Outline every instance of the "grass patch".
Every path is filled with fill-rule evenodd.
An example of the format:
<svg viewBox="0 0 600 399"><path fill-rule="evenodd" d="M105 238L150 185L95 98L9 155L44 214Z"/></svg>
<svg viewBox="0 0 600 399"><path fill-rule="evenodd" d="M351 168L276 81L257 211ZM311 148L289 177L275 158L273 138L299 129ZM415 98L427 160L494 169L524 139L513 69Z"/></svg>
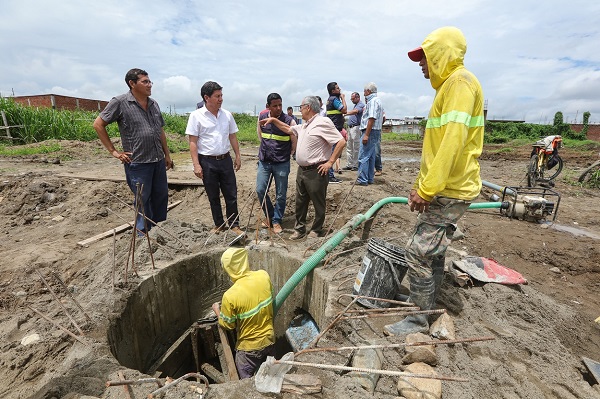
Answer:
<svg viewBox="0 0 600 399"><path fill-rule="evenodd" d="M61 151L62 147L59 143L46 143L42 144L32 145L24 147L12 147L0 146L0 156L25 156L41 154L47 154Z"/></svg>
<svg viewBox="0 0 600 399"><path fill-rule="evenodd" d="M401 133L382 133L382 141L421 141L421 136L417 134Z"/></svg>
<svg viewBox="0 0 600 399"><path fill-rule="evenodd" d="M514 152L514 148L506 147L504 147L499 149L489 150L486 152L491 153L498 154L505 153L509 153Z"/></svg>

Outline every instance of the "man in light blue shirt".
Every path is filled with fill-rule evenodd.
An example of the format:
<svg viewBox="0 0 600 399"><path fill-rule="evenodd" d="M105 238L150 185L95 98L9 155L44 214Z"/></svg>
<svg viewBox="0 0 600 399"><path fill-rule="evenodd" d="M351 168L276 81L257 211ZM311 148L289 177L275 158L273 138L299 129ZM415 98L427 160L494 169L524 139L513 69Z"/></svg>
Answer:
<svg viewBox="0 0 600 399"><path fill-rule="evenodd" d="M351 96L351 100L354 105L353 109L347 112L348 117L348 135L346 153L347 151L347 166L343 169L347 170L358 171L358 156L360 147L361 137L360 125L365 105L360 99L359 93L355 92Z"/></svg>
<svg viewBox="0 0 600 399"><path fill-rule="evenodd" d="M381 139L381 132L383 121L383 108L380 100L377 96L377 86L372 82L365 85L364 93L366 104L360 123L360 128L362 136L358 159L358 176L356 182L357 185L366 186L374 183L376 150L377 146Z"/></svg>

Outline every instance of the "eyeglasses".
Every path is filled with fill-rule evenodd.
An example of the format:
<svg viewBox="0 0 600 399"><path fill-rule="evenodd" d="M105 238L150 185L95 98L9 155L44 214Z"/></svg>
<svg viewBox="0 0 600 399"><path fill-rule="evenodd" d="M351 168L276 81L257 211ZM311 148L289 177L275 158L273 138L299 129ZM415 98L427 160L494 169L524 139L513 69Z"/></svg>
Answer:
<svg viewBox="0 0 600 399"><path fill-rule="evenodd" d="M138 82L144 85L153 85L153 82L149 80L142 80Z"/></svg>
<svg viewBox="0 0 600 399"><path fill-rule="evenodd" d="M309 106L309 104L301 104L299 108L300 108L301 111L302 107L307 106Z"/></svg>

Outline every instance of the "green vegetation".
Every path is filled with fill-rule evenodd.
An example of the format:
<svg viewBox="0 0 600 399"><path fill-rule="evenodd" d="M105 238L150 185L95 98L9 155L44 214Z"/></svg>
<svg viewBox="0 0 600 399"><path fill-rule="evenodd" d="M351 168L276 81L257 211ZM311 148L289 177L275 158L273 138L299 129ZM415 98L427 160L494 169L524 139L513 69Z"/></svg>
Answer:
<svg viewBox="0 0 600 399"><path fill-rule="evenodd" d="M563 116L562 112L556 112L553 125L541 125L526 123L504 122L486 122L485 129L485 143L493 144L506 143L516 139L526 139L532 141L536 141L543 137L550 135L561 135L564 140L572 139L573 140L586 140L587 124L590 114L589 112L584 113L584 129L579 133L572 130L569 124L563 123Z"/></svg>
<svg viewBox="0 0 600 399"><path fill-rule="evenodd" d="M39 144L31 146L25 147L10 147L0 145L0 156L23 156L37 154L46 154L55 152L59 152L62 148L60 144L55 142L45 144Z"/></svg>
<svg viewBox="0 0 600 399"><path fill-rule="evenodd" d="M421 140L421 136L417 134L401 133L403 134L393 133L382 133L382 141L417 141Z"/></svg>
<svg viewBox="0 0 600 399"><path fill-rule="evenodd" d="M27 144L49 140L70 140L89 141L98 139L92 125L99 112L58 110L43 108L26 107L16 103L11 98L0 98L0 109L5 112L9 125L23 125L24 127L11 129L11 135L16 138L13 144ZM543 125L508 122L487 122L485 128L485 144L508 144L496 152L509 152L511 147L529 144L547 135L562 134L565 146L586 148L598 143L584 139L590 113L584 112L584 131L577 133L571 130L568 124L563 123L563 116L561 112L556 112L553 125ZM174 115L163 113L169 148L174 152L188 151L188 143L185 131L188 119L186 115ZM258 144L256 129L257 117L245 114L233 114L239 129L237 136L239 141L246 144ZM421 139L419 135L411 134L384 133L381 138L385 141L412 141ZM107 128L110 137L119 137L118 125L110 124ZM50 152L54 145L47 148L37 147L37 153ZM11 143L7 143L7 147L2 147L2 154L8 154ZM425 126L427 120L422 120L419 125ZM36 151L33 146L29 151Z"/></svg>
<svg viewBox="0 0 600 399"><path fill-rule="evenodd" d="M238 114L234 113L233 115L239 130L237 134L238 140L240 142L258 144L258 138L256 129L257 123L257 117L245 114Z"/></svg>

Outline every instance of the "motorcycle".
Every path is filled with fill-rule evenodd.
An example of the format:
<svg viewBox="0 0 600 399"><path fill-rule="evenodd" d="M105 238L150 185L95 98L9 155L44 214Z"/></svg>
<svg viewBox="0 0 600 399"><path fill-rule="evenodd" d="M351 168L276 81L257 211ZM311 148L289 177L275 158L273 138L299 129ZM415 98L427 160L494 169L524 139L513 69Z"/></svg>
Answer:
<svg viewBox="0 0 600 399"><path fill-rule="evenodd" d="M562 148L562 137L559 135L551 135L539 140L532 145L533 146L527 171L527 183L528 187L534 187L538 184L543 187L553 187L555 178L560 174L563 168L563 161L558 152L559 148Z"/></svg>

